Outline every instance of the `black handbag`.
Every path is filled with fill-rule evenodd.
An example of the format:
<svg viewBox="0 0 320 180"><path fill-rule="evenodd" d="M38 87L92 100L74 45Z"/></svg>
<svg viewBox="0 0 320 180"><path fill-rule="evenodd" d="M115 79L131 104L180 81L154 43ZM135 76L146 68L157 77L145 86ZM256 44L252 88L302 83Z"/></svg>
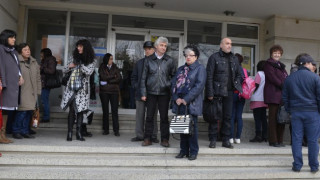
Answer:
<svg viewBox="0 0 320 180"><path fill-rule="evenodd" d="M61 87L61 82L59 73L56 69L55 74L51 75L46 75L45 86L47 88L52 89Z"/></svg>
<svg viewBox="0 0 320 180"><path fill-rule="evenodd" d="M212 123L217 122L217 121L222 119L222 97L214 97L213 100L210 100L206 98L203 102L203 117L204 121L209 122L207 123Z"/></svg>
<svg viewBox="0 0 320 180"><path fill-rule="evenodd" d="M67 86L69 80L71 75L72 71L70 71L66 73L62 78L61 83L63 86Z"/></svg>
<svg viewBox="0 0 320 180"><path fill-rule="evenodd" d="M289 124L291 123L291 119L290 114L286 111L284 106L280 105L279 108L277 116L277 123L282 124Z"/></svg>
<svg viewBox="0 0 320 180"><path fill-rule="evenodd" d="M187 111L188 107L186 105L185 108L185 114L183 115L179 115L180 110L180 106L178 106L178 111L176 115L174 115L170 123L170 133L185 134L187 134L192 135L194 131L194 123L192 119L191 120L191 115L188 115Z"/></svg>

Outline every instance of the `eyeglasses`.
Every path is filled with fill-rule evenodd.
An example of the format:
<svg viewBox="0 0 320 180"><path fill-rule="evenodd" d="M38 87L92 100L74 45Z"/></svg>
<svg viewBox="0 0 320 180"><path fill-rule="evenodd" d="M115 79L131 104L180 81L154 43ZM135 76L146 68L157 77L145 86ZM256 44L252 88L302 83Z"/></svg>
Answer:
<svg viewBox="0 0 320 180"><path fill-rule="evenodd" d="M185 55L183 56L187 58L188 57L193 57L197 55Z"/></svg>

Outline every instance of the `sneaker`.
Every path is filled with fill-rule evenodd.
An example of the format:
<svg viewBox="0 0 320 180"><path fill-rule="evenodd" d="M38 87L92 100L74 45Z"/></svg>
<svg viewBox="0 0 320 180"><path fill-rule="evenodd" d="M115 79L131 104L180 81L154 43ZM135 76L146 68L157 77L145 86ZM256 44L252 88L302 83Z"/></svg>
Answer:
<svg viewBox="0 0 320 180"><path fill-rule="evenodd" d="M232 144L234 143L234 139L232 138L228 140L230 141L229 142Z"/></svg>
<svg viewBox="0 0 320 180"><path fill-rule="evenodd" d="M238 144L240 144L240 139L235 139L235 143Z"/></svg>

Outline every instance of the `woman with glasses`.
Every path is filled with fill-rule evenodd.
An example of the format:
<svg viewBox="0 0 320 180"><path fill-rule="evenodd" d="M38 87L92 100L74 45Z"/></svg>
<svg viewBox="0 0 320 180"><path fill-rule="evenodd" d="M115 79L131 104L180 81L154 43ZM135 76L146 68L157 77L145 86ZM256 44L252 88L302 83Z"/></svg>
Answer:
<svg viewBox="0 0 320 180"><path fill-rule="evenodd" d="M196 160L199 149L198 140L198 128L197 126L198 116L202 114L203 94L203 90L205 85L206 79L206 71L204 65L200 64L198 60L200 53L196 46L190 45L185 47L183 52L185 57L186 63L178 69L175 76L172 80L172 95L173 105L172 112L178 114L185 114L185 110L189 114L194 126L193 130L195 131L190 134L192 135L184 134L180 134L180 153L175 158L182 158L186 156L190 160Z"/></svg>

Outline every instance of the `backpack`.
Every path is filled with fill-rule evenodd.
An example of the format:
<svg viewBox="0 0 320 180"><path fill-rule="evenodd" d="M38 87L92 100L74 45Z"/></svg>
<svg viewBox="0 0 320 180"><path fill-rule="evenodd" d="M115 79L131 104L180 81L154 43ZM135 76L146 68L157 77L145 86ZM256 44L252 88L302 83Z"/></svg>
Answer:
<svg viewBox="0 0 320 180"><path fill-rule="evenodd" d="M245 99L250 99L256 87L255 85L255 81L250 77L248 77L247 72L247 71L244 67L243 69L245 76L245 78L242 84L242 93L239 93L239 96Z"/></svg>

